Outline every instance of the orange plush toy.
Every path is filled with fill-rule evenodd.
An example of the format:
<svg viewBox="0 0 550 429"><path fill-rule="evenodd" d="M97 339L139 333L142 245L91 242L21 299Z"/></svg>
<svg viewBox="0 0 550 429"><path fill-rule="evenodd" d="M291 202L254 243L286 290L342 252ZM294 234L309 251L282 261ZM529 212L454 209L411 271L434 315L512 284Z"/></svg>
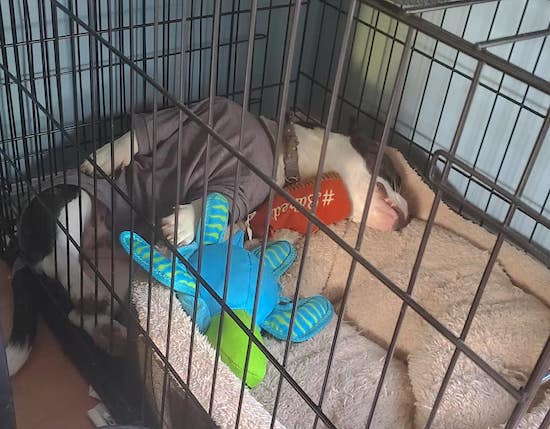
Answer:
<svg viewBox="0 0 550 429"><path fill-rule="evenodd" d="M316 212L317 217L325 224L331 224L347 218L351 213L351 202L346 188L340 176L336 173L327 173L322 176L320 185L319 196ZM269 221L269 239L273 236L274 232L284 228L293 230L305 234L307 230L307 218L296 209L294 205L281 195L275 195ZM300 181L284 188L301 204L311 210L313 203L313 197L315 178ZM265 202L251 215L250 226L255 237L262 237L265 229L267 202ZM314 224L313 231L318 229Z"/></svg>

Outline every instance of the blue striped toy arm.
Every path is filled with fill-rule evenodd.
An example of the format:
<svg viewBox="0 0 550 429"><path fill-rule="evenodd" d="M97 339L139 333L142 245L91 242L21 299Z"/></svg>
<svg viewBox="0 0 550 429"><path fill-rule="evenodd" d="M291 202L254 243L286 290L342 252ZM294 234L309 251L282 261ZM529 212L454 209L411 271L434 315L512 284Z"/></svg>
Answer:
<svg viewBox="0 0 550 429"><path fill-rule="evenodd" d="M269 266L273 271L273 273L277 279L293 264L297 254L296 250L290 242L284 240L267 243L264 258L264 264ZM261 247L253 249L252 253L256 255L259 259L261 252Z"/></svg>
<svg viewBox="0 0 550 429"><path fill-rule="evenodd" d="M205 212L204 243L205 245L216 244L224 241L224 239L229 217L229 204L227 199L222 194L216 193L210 193L207 198ZM196 235L196 242L200 243L201 222L199 222Z"/></svg>
<svg viewBox="0 0 550 429"><path fill-rule="evenodd" d="M167 258L156 250L146 241L139 235L130 231L125 231L120 234L120 242L125 251L129 254L132 248L132 258L146 271L151 273L154 278L166 287L171 287L172 275L172 260ZM175 261L174 278L174 290L183 293L189 293L193 294L196 286L196 282L195 277L188 272L186 267L178 260ZM153 253L151 259L151 251Z"/></svg>
<svg viewBox="0 0 550 429"><path fill-rule="evenodd" d="M332 304L324 296L316 295L311 297L299 299L296 306L292 333L289 339L294 342L302 342L312 338L324 328L333 317L334 311ZM262 324L261 328L276 338L285 341L288 335L290 327L290 321L293 305L291 299L282 296L280 302Z"/></svg>

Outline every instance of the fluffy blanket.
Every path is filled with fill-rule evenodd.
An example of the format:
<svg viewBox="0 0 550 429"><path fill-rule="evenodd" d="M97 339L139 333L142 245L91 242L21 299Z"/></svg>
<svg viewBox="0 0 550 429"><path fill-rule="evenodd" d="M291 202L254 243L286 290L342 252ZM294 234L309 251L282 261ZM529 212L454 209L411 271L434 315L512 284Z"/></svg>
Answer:
<svg viewBox="0 0 550 429"><path fill-rule="evenodd" d="M514 286L500 265L496 265L489 280L466 342L477 353L516 387L522 386L534 365L550 331L550 311L540 300ZM462 238L436 225L431 235L412 296L455 335L459 336L489 255ZM514 400L469 359L463 356L459 360L432 428L467 428L474 429L493 426L506 420L514 405ZM416 402L415 427L422 428L425 423L454 350L453 345L409 308L397 342L398 356L409 361L408 371ZM390 342L402 302L399 298L364 268L357 266L345 310L345 317L385 348ZM425 224L418 220L414 220L401 232L382 233L377 231L367 231L361 253L402 289L406 291L411 271ZM324 234L318 233L311 238L299 291L305 295L324 293L337 305L341 302L351 263L351 257ZM335 225L334 230L351 244L355 242L358 228L356 224L349 222ZM282 279L287 294L295 289L298 267L294 266ZM303 237L294 241L299 250L303 247ZM293 234L287 233L276 236L292 240Z"/></svg>
<svg viewBox="0 0 550 429"><path fill-rule="evenodd" d="M343 323L340 332L322 407L323 411L337 427L353 429L364 425L374 396L377 381L383 365L385 350L363 336L347 323ZM318 336L306 342L292 345L288 358L287 371L314 401L318 401L336 323L335 318ZM380 396L373 421L374 427L382 429L410 428L412 420L412 396L404 363L394 361L390 366L387 379ZM269 428L279 382L279 372L270 363L265 380L256 388L245 392L239 424L239 428ZM212 415L214 421L220 428L233 428L236 421L241 382L223 362L219 361ZM190 388L203 407L208 410L212 385L215 352L205 337L197 332L194 340ZM174 299L170 347L170 363L185 381L187 374L190 345L191 321ZM277 427L298 428L311 427L315 417L312 410L288 383L284 380L277 409ZM150 337L161 350L165 350L169 308L169 291L155 282L151 290ZM163 378L162 364L158 361L149 362L147 388L153 407L159 412L161 405ZM132 298L141 321L145 327L147 318L148 284L143 281L135 281ZM266 346L281 363L283 358L285 343L268 337L264 340ZM178 426L171 419L170 403L165 408L164 427L169 428ZM318 427L325 427L320 420Z"/></svg>
<svg viewBox="0 0 550 429"><path fill-rule="evenodd" d="M369 413L386 352L383 348L359 334L355 328L344 322L340 329L323 402L323 411L336 427L353 429L365 426ZM290 374L304 389L313 400L318 401L322 387L336 325L336 317L320 334L309 341L291 346L286 368ZM395 359L390 365L386 379L377 404L371 428L410 428L412 420L412 394L409 385L405 365ZM277 409L277 418L289 428L306 428L313 427L315 415L311 409L286 381L283 384L280 402ZM280 376L276 369L270 364L266 377L262 383L251 392L253 396L272 412ZM265 344L281 363L284 353L285 343L269 337ZM326 427L320 423L317 427Z"/></svg>

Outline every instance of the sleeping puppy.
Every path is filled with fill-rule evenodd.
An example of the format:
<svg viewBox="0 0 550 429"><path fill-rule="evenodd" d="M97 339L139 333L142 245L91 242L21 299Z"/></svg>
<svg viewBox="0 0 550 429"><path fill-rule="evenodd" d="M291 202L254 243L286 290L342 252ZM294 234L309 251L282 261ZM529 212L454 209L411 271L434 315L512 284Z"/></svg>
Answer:
<svg viewBox="0 0 550 429"><path fill-rule="evenodd" d="M361 222L368 187L378 151L378 143L357 128L349 136L333 132L329 136L323 172L337 172L341 177L349 192L352 203L352 221ZM401 194L401 179L392 164L388 156L384 155L367 219L367 226L383 231L398 230L408 222L408 204ZM298 168L300 177L309 178L317 175L323 137L324 129L308 123L296 122L293 127L298 143ZM178 221L178 229L174 228L176 212L162 219L162 229L166 237L176 244L189 244L194 238L196 225L201 216L201 199L196 199L190 203L179 206ZM123 168L130 164L131 157L137 154L138 144L134 133L134 142L131 141L131 133L127 133L117 140L100 148L96 153L96 162L106 173L111 174L111 153L114 153L115 168ZM284 151L280 151L276 181L279 186L285 185L285 170ZM278 124L262 117L260 119L275 141ZM93 174L93 166L88 160L82 164L81 170L87 174Z"/></svg>
<svg viewBox="0 0 550 429"><path fill-rule="evenodd" d="M201 213L204 178L208 178L207 192L219 192L228 198L234 222L243 219L266 199L270 188L242 163L235 201L233 201L236 160L226 149L212 141L206 151L207 133L177 109L166 109L151 115L136 115L133 131L98 149L95 155L96 164L108 175L114 175L114 186L94 173L94 169L88 160L81 165L82 175L68 171L62 183L41 192L22 213L18 227L18 243L24 264L51 278L58 279L68 292L74 306L68 319L86 330L100 346L106 348L113 343L113 336L123 341L126 334L123 326L109 316L117 310L112 291L124 302L128 293L130 261L117 243L120 231L133 229L150 242L155 238L148 224L159 224L165 237L179 246L193 241ZM224 98L215 98L212 124L217 133L266 173L271 172L274 160L274 123L246 112L244 116L243 138L239 147L242 107ZM338 172L348 188L353 203L353 220L360 220L377 148L358 134L351 137L331 132L324 171ZM402 226L408 216L407 204L399 193L399 178L389 161L385 159L366 224L377 229L394 230ZM316 176L323 134L323 129L296 124L294 128L298 143L298 169L301 177ZM209 100L205 100L192 107L195 114L207 124ZM279 165L278 185L284 185L284 159L282 154L277 161Z"/></svg>

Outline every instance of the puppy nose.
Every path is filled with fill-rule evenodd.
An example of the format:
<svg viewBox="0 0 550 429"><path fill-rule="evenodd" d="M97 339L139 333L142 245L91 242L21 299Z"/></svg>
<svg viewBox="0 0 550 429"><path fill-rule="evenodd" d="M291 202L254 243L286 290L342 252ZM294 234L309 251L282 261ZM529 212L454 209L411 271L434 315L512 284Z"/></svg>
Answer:
<svg viewBox="0 0 550 429"><path fill-rule="evenodd" d="M406 226L409 223L410 219L409 217L406 217L400 209L396 207L394 207L394 209L397 213L398 217L395 224L395 230L400 230Z"/></svg>
<svg viewBox="0 0 550 429"><path fill-rule="evenodd" d="M403 212L400 208L398 204L388 198L384 200L393 210L394 210L397 215L397 217L394 222L392 230L399 230L406 226L409 222L409 218L405 216Z"/></svg>

